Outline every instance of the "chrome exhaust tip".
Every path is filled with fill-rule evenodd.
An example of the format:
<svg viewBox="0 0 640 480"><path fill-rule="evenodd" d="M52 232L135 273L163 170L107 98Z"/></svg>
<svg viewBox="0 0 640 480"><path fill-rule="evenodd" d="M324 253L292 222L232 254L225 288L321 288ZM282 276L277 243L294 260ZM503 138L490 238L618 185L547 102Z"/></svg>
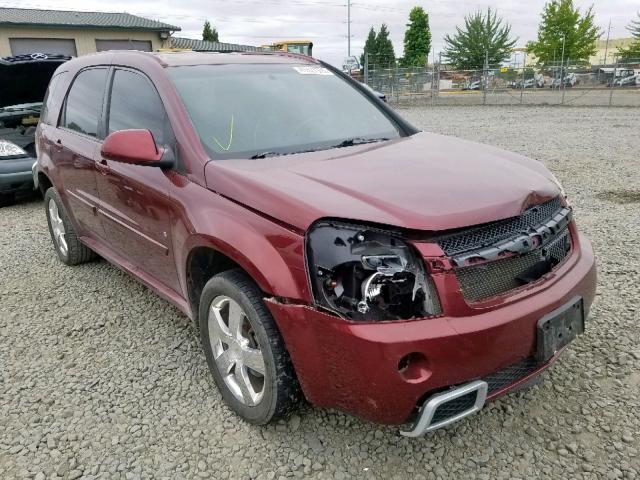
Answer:
<svg viewBox="0 0 640 480"><path fill-rule="evenodd" d="M421 408L420 415L411 431L400 431L401 435L409 437L418 437L426 433L449 425L477 412L484 406L488 391L488 385L486 381L478 380L435 395L429 398Z"/></svg>

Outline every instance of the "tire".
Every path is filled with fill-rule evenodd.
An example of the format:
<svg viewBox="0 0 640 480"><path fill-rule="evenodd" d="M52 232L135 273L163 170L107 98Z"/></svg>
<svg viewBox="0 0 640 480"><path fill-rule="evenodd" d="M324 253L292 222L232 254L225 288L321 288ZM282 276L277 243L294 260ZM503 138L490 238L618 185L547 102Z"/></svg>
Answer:
<svg viewBox="0 0 640 480"><path fill-rule="evenodd" d="M15 201L15 194L13 193L0 193L0 208L5 207L11 206Z"/></svg>
<svg viewBox="0 0 640 480"><path fill-rule="evenodd" d="M283 340L271 315L263 303L263 295L253 280L242 271L238 269L220 273L209 280L202 292L199 311L201 341L210 371L225 402L233 411L249 423L263 425L287 416L296 408L301 398L300 389L291 361ZM234 324L230 318L238 318L231 313L233 308L241 308L240 320ZM233 331L239 331L242 338L233 340ZM263 364L256 360L256 351L261 353ZM220 327L220 321L225 322L227 329ZM244 364L245 361L258 369L254 369ZM263 371L260 382L260 366ZM247 351L251 352L252 356L247 356ZM240 326L234 330L231 326Z"/></svg>
<svg viewBox="0 0 640 480"><path fill-rule="evenodd" d="M58 257L63 264L70 266L76 265L88 262L95 258L96 254L79 240L75 229L55 189L51 187L46 192L44 196L44 201L46 216L53 245ZM59 229L61 225L62 231L61 236Z"/></svg>

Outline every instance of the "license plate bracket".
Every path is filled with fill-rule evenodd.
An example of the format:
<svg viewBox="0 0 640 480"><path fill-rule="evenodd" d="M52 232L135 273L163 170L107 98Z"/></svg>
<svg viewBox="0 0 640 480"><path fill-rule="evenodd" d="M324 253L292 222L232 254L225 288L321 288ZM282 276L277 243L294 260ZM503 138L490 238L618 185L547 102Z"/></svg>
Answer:
<svg viewBox="0 0 640 480"><path fill-rule="evenodd" d="M584 332L585 327L584 310L583 301L581 297L577 297L558 309L541 318L538 322L537 327L537 351L536 358L539 363L545 363L549 360L560 350Z"/></svg>

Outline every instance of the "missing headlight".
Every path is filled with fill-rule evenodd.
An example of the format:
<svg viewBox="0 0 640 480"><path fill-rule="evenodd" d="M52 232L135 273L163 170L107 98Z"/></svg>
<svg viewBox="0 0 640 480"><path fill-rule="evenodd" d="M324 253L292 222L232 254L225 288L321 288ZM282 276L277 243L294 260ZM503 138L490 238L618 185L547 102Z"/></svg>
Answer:
<svg viewBox="0 0 640 480"><path fill-rule="evenodd" d="M423 264L411 247L400 238L390 233L367 227L363 227L336 222L324 221L313 226L307 236L307 258L314 296L318 304L352 320L383 320L406 319L439 315L441 310L432 280L425 272Z"/></svg>

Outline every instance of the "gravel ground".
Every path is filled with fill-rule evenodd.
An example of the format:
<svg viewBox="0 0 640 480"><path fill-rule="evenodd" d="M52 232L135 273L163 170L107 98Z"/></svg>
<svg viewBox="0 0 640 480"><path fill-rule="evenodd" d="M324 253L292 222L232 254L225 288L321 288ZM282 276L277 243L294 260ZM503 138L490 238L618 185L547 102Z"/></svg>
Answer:
<svg viewBox="0 0 640 480"><path fill-rule="evenodd" d="M480 108L405 109L403 113L421 128L498 145L544 161L562 180L574 204L579 225L593 240L598 255L600 272L599 293L586 334L575 342L535 388L504 397L478 414L454 426L417 440L400 437L396 429L373 425L341 413L305 407L287 422L263 428L250 426L238 420L225 407L210 378L194 327L173 307L104 261L69 269L54 259L41 202L33 200L0 211L0 478L216 478L270 479L283 477L348 478L636 478L640 469L640 315L637 304L640 293L640 217L638 109Z"/></svg>
<svg viewBox="0 0 640 480"><path fill-rule="evenodd" d="M564 106L581 107L587 106L594 107L608 107L611 100L611 106L622 107L640 107L640 88L618 88L613 90L602 88L593 89L587 88L569 88L564 91ZM563 94L562 90L542 89L527 89L522 92L522 99L520 90L492 91L487 92L486 104L493 106L497 105L506 106L517 105L521 103L531 106L553 106L561 104ZM426 105L449 106L477 106L483 104L483 92L477 91L442 91L440 95L432 100L429 92L419 95L402 95L398 98L387 92L388 97L397 105L413 106Z"/></svg>

